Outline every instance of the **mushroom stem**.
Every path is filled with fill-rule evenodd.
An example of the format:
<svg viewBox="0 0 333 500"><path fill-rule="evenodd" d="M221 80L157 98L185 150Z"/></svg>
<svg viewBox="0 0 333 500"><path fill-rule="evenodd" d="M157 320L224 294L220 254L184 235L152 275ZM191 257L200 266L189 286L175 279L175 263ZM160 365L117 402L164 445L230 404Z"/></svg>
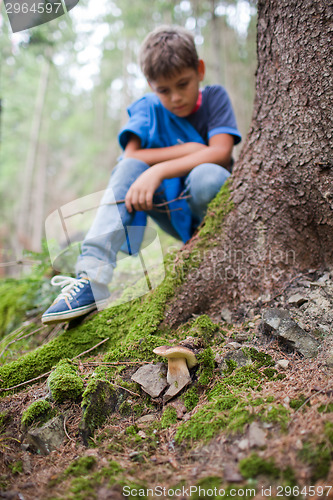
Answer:
<svg viewBox="0 0 333 500"><path fill-rule="evenodd" d="M168 367L167 380L170 385L176 382L180 386L178 387L183 387L188 384L191 380L186 360L185 358L174 358L170 357L168 360Z"/></svg>

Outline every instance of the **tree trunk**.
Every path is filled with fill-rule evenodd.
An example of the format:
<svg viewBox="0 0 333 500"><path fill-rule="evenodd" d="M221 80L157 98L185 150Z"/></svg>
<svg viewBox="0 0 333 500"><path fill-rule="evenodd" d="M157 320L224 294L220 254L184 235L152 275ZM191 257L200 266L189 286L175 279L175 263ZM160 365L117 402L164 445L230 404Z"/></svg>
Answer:
<svg viewBox="0 0 333 500"><path fill-rule="evenodd" d="M332 90L333 86L331 29L333 13L332 2L320 0L259 0L258 5L258 24L257 43L258 61L256 91L252 123L244 146L231 178L231 199L234 207L219 224L217 231L209 235L210 241L204 244L201 236L192 239L182 252L200 253L201 265L193 269L169 309L167 316L169 322L186 320L193 313L216 310L224 303L238 305L254 299L268 300L272 293L301 271L326 268L333 264L333 176L332 149Z"/></svg>
<svg viewBox="0 0 333 500"><path fill-rule="evenodd" d="M30 235L26 233L29 226L31 197L32 186L35 164L37 156L39 143L39 138L45 101L49 78L51 63L48 57L46 57L42 66L36 98L34 114L32 121L28 150L22 181L22 189L20 205L17 223L17 233L16 256L19 258L22 252L23 248L31 248L31 244Z"/></svg>

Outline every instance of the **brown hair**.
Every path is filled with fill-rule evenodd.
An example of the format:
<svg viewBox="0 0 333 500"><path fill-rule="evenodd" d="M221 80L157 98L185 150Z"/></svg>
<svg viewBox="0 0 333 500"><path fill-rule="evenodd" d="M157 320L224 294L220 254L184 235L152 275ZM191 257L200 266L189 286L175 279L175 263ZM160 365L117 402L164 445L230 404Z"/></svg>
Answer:
<svg viewBox="0 0 333 500"><path fill-rule="evenodd" d="M177 26L160 26L147 35L141 46L139 58L140 65L143 72L148 81L154 81L160 77L168 77L176 74L185 68L192 68L197 70L199 59L192 34L184 28Z"/></svg>

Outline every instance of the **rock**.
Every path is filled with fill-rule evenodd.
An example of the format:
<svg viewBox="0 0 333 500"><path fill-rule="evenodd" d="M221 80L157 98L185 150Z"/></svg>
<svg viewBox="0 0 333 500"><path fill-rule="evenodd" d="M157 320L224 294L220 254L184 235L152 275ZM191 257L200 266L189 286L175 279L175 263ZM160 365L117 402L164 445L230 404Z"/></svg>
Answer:
<svg viewBox="0 0 333 500"><path fill-rule="evenodd" d="M181 420L186 412L187 412L185 405L179 399L169 404L168 406L174 407L177 413L177 419Z"/></svg>
<svg viewBox="0 0 333 500"><path fill-rule="evenodd" d="M129 397L129 393L123 389L115 387L107 381L104 380L94 379L89 388L89 385L83 396L83 400L82 404L83 408L83 415L80 423L79 428L84 444L88 446L88 439L93 435L94 431L104 423L110 414L111 414L118 410L120 405Z"/></svg>
<svg viewBox="0 0 333 500"><path fill-rule="evenodd" d="M64 429L64 415L58 415L49 421L41 427L29 430L26 435L26 439L30 446L37 452L43 455L47 455L58 448L62 445L66 436Z"/></svg>
<svg viewBox="0 0 333 500"><path fill-rule="evenodd" d="M306 302L308 302L308 299L299 293L297 293L289 297L288 302L291 306L292 305L299 307L302 305Z"/></svg>
<svg viewBox="0 0 333 500"><path fill-rule="evenodd" d="M231 464L226 464L223 469L223 473L225 481L232 483L233 482L240 482L244 479L243 478L240 474L235 466Z"/></svg>
<svg viewBox="0 0 333 500"><path fill-rule="evenodd" d="M249 445L251 448L254 447L262 447L266 445L266 432L261 428L257 422L252 422L249 427L248 436Z"/></svg>
<svg viewBox="0 0 333 500"><path fill-rule="evenodd" d="M168 389L164 394L163 398L163 402L166 403L176 395L185 387L192 382L190 376L187 380L183 379L181 383L176 381L171 384Z"/></svg>
<svg viewBox="0 0 333 500"><path fill-rule="evenodd" d="M226 345L226 347L230 347L236 350L237 349L241 348L241 344L237 342L228 342Z"/></svg>
<svg viewBox="0 0 333 500"><path fill-rule="evenodd" d="M317 283L323 283L327 282L330 278L330 274L331 273L327 272L323 274L324 275L320 277L317 281Z"/></svg>
<svg viewBox="0 0 333 500"><path fill-rule="evenodd" d="M243 352L244 351L240 349L238 350L229 351L224 357L218 367L219 367L220 372L222 372L226 370L229 370L228 361L232 361L236 362L238 368L239 367L240 367L248 365L252 363L251 358Z"/></svg>
<svg viewBox="0 0 333 500"><path fill-rule="evenodd" d="M270 334L283 339L291 347L307 358L315 357L318 353L319 343L316 339L304 331L290 316L288 311L281 309L272 308L264 311L262 316L263 320L261 326L263 333Z"/></svg>
<svg viewBox="0 0 333 500"><path fill-rule="evenodd" d="M246 438L242 439L242 440L238 442L238 448L241 450L247 450L249 447L249 440Z"/></svg>
<svg viewBox="0 0 333 500"><path fill-rule="evenodd" d="M166 377L167 369L164 363L158 363L156 364L148 364L141 367L132 375L131 379L136 382L140 384L143 390L147 393L153 398L158 398L163 391L168 385Z"/></svg>
<svg viewBox="0 0 333 500"><path fill-rule="evenodd" d="M145 415L137 419L135 423L138 425L142 425L147 423L151 423L155 421L157 418L155 414L147 414L149 415Z"/></svg>
<svg viewBox="0 0 333 500"><path fill-rule="evenodd" d="M223 307L221 311L221 319L230 324L232 324L232 315L231 311L228 308L224 307Z"/></svg>
<svg viewBox="0 0 333 500"><path fill-rule="evenodd" d="M287 369L289 365L289 361L285 359L281 359L276 362L276 366L280 368L285 370L286 369Z"/></svg>
<svg viewBox="0 0 333 500"><path fill-rule="evenodd" d="M247 342L245 341L249 340L249 334L247 333L236 333L238 334L234 334L233 337L234 338L236 342Z"/></svg>

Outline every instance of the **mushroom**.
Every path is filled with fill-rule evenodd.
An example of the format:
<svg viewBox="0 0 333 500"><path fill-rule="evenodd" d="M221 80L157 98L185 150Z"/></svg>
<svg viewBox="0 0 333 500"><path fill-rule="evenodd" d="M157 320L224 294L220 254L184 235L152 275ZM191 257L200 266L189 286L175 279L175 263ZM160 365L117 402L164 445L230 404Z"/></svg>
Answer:
<svg viewBox="0 0 333 500"><path fill-rule="evenodd" d="M167 381L170 386L166 392L163 399L167 401L177 394L179 392L192 381L188 369L193 367L198 363L195 354L189 349L180 345L175 346L161 346L154 349L153 352L158 355L168 358L168 364Z"/></svg>

